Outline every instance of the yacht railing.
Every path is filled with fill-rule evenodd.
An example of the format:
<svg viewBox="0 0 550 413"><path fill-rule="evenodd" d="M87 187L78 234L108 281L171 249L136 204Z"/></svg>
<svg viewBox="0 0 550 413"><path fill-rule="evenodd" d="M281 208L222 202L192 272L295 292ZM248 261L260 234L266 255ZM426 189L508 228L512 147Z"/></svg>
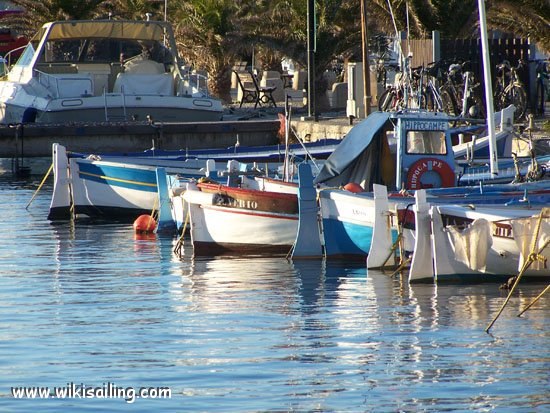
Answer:
<svg viewBox="0 0 550 413"><path fill-rule="evenodd" d="M51 74L35 69L39 83L53 93L55 98L62 98L83 97L92 96L94 91L92 78L88 75L67 73L61 74Z"/></svg>
<svg viewBox="0 0 550 413"><path fill-rule="evenodd" d="M13 55L17 52L27 47L27 45L23 45L9 51L3 56L4 61L2 62L5 66L5 73L7 73L7 72L12 65L12 54ZM17 60L19 58L15 59L15 57L13 60Z"/></svg>
<svg viewBox="0 0 550 413"><path fill-rule="evenodd" d="M191 72L188 70L182 70L182 76L183 84L188 87L192 89L192 95L199 95L202 97L210 97L208 85L208 80L207 76L200 73L195 72Z"/></svg>

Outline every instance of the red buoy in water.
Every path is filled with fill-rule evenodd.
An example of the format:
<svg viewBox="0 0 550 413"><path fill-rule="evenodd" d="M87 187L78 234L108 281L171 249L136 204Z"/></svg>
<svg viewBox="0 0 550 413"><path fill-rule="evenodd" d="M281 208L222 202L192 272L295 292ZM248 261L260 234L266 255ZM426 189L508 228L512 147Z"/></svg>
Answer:
<svg viewBox="0 0 550 413"><path fill-rule="evenodd" d="M344 187L345 190L355 193L363 192L364 190L361 185L358 184L354 182L349 182L351 183L347 183Z"/></svg>
<svg viewBox="0 0 550 413"><path fill-rule="evenodd" d="M157 224L155 219L149 215L143 214L145 215L141 215L134 221L133 225L135 232L145 233L149 233L154 231L156 228Z"/></svg>

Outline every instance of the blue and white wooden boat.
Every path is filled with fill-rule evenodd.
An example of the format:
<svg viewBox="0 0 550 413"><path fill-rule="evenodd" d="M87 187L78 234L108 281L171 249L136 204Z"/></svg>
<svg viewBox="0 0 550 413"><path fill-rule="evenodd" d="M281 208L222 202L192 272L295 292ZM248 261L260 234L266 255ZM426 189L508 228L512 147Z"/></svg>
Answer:
<svg viewBox="0 0 550 413"><path fill-rule="evenodd" d="M253 147L237 146L228 148L176 151L148 150L143 152L99 154L95 155L69 152L62 145L53 144L54 188L48 220L66 219L73 214L105 218L130 219L142 213L149 213L158 207L157 195L156 168L163 167L170 178L172 188L178 180L174 176L184 179L207 177L227 183L227 165L231 163L232 173L243 174L247 168L250 175L258 174L260 166L265 174L276 174L284 159L285 153L285 146L275 145ZM287 155L292 163L300 162L304 159L323 160L331 154L342 140L331 139L310 143L288 145ZM316 163L316 171L320 168Z"/></svg>
<svg viewBox="0 0 550 413"><path fill-rule="evenodd" d="M217 178L214 161L200 160L180 161L176 163L167 161L160 164L135 164L129 158L127 162L118 162L116 158L104 160L93 156L86 158L67 156L65 147L54 143L53 150L54 187L48 218L52 220L65 219L75 216L84 215L90 217L113 218L132 220L143 213L151 213L159 209L157 173L157 168L164 168L166 173L184 180L193 178L198 179L202 177ZM171 179L172 185L179 180Z"/></svg>
<svg viewBox="0 0 550 413"><path fill-rule="evenodd" d="M319 199L326 255L365 258L369 252L375 223L380 220L388 221L388 211L415 202L403 195L419 189L426 189L432 202L447 202L451 199L458 203L494 203L521 202L526 190L535 191L524 184L496 187L489 185L490 179L477 180L477 186L459 187L459 177L468 166L460 166L454 151L453 140L456 135L464 133L462 128L450 128L450 119L446 114L421 111L404 111L396 113L375 112L352 129L342 143L327 160L314 181L320 186ZM375 185L384 185L390 194L388 206L382 216L377 216L375 209L375 195L372 191ZM511 111L501 115L500 135L505 139L511 138ZM540 202L548 201L549 183L543 183L538 187ZM354 193L341 188L350 183L359 184L367 192ZM395 142L396 152L392 152L389 142L390 133Z"/></svg>
<svg viewBox="0 0 550 413"><path fill-rule="evenodd" d="M415 220L412 216L415 190L405 194L397 192L388 194L386 186L374 184L374 191L354 193L344 189L320 188L318 196L324 236L325 254L329 257L364 259L368 254L369 266L378 267L384 264L371 256L374 239L378 249L385 248L383 255L387 258L391 246L397 237L397 227L405 225L410 230L415 230ZM550 204L550 180L535 182L483 185L468 187L436 188L425 190L428 201L431 205L448 204L477 205L490 205L512 207L538 207ZM414 251L414 238L411 232L404 231L405 251ZM382 226L380 232L387 238L383 241L374 234L377 226ZM391 231L391 236L387 235L387 231ZM380 243L385 243L383 248ZM382 202L383 206L377 205Z"/></svg>
<svg viewBox="0 0 550 413"><path fill-rule="evenodd" d="M486 133L485 128L477 126L451 127L454 118L442 112L432 112L421 110L408 110L397 112L374 112L351 129L347 136L325 163L314 182L332 186L342 186L351 182L356 183L369 192L374 184L386 185L390 191L405 189L409 190L458 186L458 176L463 175L473 155L475 159L480 159L486 151L488 143L487 137L473 137L472 133ZM500 121L500 127L495 137L497 144L498 156L505 157L511 156L511 143L513 136L513 105L495 115ZM465 140L470 134L471 142L454 144L458 139Z"/></svg>
<svg viewBox="0 0 550 413"><path fill-rule="evenodd" d="M126 158L138 159L134 162L148 163L147 162L153 163L159 160L170 161L180 161L192 159L211 159L217 162L225 163L231 160L236 160L243 163L283 163L286 151L288 151L288 157L295 159L297 163L302 160L323 160L329 157L342 140L340 139L323 139L315 142L310 142L289 144L288 147L282 144L255 146L246 146L242 145L237 141L235 145L225 148L170 150L149 149L141 152L114 152L97 155L104 158L107 157ZM80 154L73 152L70 156L80 156L85 157L89 154Z"/></svg>

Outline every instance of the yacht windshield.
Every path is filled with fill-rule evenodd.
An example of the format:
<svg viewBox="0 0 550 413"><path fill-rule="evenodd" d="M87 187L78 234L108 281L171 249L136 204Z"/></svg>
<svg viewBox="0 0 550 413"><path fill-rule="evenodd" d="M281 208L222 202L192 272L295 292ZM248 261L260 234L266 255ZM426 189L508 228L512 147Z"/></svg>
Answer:
<svg viewBox="0 0 550 413"><path fill-rule="evenodd" d="M122 63L133 58L147 54L148 58L158 62L168 64L172 63L173 57L169 50L157 41L145 41L129 39L117 39L94 38L90 39L77 39L48 41L38 60L41 63L108 63L120 61Z"/></svg>
<svg viewBox="0 0 550 413"><path fill-rule="evenodd" d="M35 50L32 44L30 43L29 43L15 64L15 66L26 66L30 65L33 55L34 57Z"/></svg>

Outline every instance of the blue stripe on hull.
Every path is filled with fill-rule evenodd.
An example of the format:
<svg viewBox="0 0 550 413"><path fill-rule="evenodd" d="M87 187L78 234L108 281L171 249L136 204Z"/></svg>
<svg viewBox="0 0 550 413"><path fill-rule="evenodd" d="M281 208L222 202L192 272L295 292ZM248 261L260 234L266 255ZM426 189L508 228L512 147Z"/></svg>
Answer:
<svg viewBox="0 0 550 413"><path fill-rule="evenodd" d="M341 256L356 255L366 257L370 249L373 227L348 223L332 219L323 219L323 229L325 240L326 256L332 256L343 255Z"/></svg>
<svg viewBox="0 0 550 413"><path fill-rule="evenodd" d="M79 177L84 180L88 180L109 185L114 187L118 187L149 192L157 192L156 174L154 170L147 170L104 165L99 165L83 163L79 163Z"/></svg>

